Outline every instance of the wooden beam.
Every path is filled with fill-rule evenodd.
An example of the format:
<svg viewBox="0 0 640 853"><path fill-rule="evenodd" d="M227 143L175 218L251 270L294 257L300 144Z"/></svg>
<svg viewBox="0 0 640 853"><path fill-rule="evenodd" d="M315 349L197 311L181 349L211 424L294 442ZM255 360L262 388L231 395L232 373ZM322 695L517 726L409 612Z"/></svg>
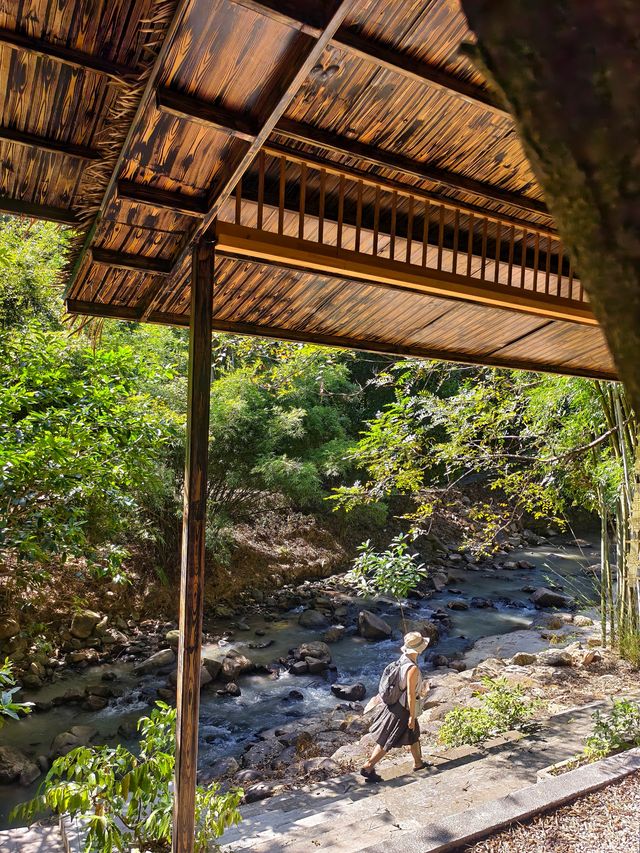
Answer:
<svg viewBox="0 0 640 853"><path fill-rule="evenodd" d="M410 290L435 296L497 307L592 326L596 326L597 322L590 307L582 303L499 284L489 285L485 282L462 275L428 269L382 257L368 256L351 251L300 239L267 233L225 222L216 222L217 254L246 258L259 263L265 263L343 279L353 279L395 289Z"/></svg>
<svg viewBox="0 0 640 853"><path fill-rule="evenodd" d="M160 111L201 124L207 127L223 131L231 135L249 142L253 142L259 131L259 125L254 121L238 115L228 110L167 88L160 88L156 94L156 106Z"/></svg>
<svg viewBox="0 0 640 853"><path fill-rule="evenodd" d="M539 215L550 215L544 202L488 184L396 153L350 139L320 128L283 117L274 125L273 132L292 140L365 161L383 168L402 172L407 175L443 185L455 190L466 192ZM228 126L224 127L222 122L223 116L218 109L209 123L207 116L210 105L196 99L163 89L157 100L158 108L164 111L164 104L171 100L173 107L168 111L179 117L233 133L240 122L247 128L250 124L247 118L238 119L227 114ZM272 149L277 143L265 142L265 148Z"/></svg>
<svg viewBox="0 0 640 853"><path fill-rule="evenodd" d="M195 836L195 794L197 769L199 707L204 591L208 449L211 376L214 267L214 248L211 242L203 240L194 245L192 261L187 417L187 431L184 485L184 502L179 610L179 631L177 689L176 761L174 779L174 813L172 853L193 853Z"/></svg>
<svg viewBox="0 0 640 853"><path fill-rule="evenodd" d="M201 218L205 212L206 207L203 200L187 196L182 193L164 190L149 185L145 185L125 180L119 180L117 187L117 194L119 198L133 203L171 210L178 213Z"/></svg>
<svg viewBox="0 0 640 853"><path fill-rule="evenodd" d="M213 330L217 332L300 342L308 342L331 347L387 354L394 357L409 357L436 359L444 361L507 367L523 370L597 378L609 381L617 379L615 374L604 371L575 368L523 360L501 359L498 350L491 354L474 354L437 349L426 346L395 344L379 340L359 339L288 328L284 326L277 327L218 319L213 318ZM136 319L137 310L127 307L71 300L67 300L67 308L70 313L108 317L124 320ZM147 322L184 327L189 325L189 316L152 312ZM533 330L532 335L547 326L546 322Z"/></svg>
<svg viewBox="0 0 640 853"><path fill-rule="evenodd" d="M94 161L102 159L101 153L97 150L84 145L67 142L11 128L0 127L0 140L27 147L63 155L86 161Z"/></svg>
<svg viewBox="0 0 640 853"><path fill-rule="evenodd" d="M104 76L121 84L132 84L138 79L139 74L134 70L118 63L62 45L31 37L23 33L6 29L0 27L0 45L4 45L17 50L56 61L80 70L87 71Z"/></svg>
<svg viewBox="0 0 640 853"><path fill-rule="evenodd" d="M172 264L168 260L154 257L130 254L93 247L91 253L93 262L111 267L138 272L165 276L170 274L172 270Z"/></svg>
<svg viewBox="0 0 640 853"><path fill-rule="evenodd" d="M454 94L466 102L478 105L499 114L511 116L504 106L485 88L468 82L436 66L431 65L411 55L396 50L380 42L365 38L354 30L347 27L341 27L331 40L330 45L353 54L378 67L389 70L415 82L421 83ZM284 12L280 0L233 0L237 4L247 7L280 23L310 35L316 35L319 29L313 24L308 14L308 4L298 3L295 9L295 15L289 11L289 5Z"/></svg>
<svg viewBox="0 0 640 853"><path fill-rule="evenodd" d="M529 371L594 378L609 381L617 379L614 374L603 371L568 367L560 363L556 365L533 361L506 359L490 355L448 351L424 346L395 344L383 341L353 338L287 328L282 326L274 327L257 324L213 319L213 331L232 334L271 338L281 340L315 344L336 348L378 353L398 357L433 359L449 362L478 365L498 366ZM544 323L535 332L544 328L548 325Z"/></svg>
<svg viewBox="0 0 640 853"><path fill-rule="evenodd" d="M282 118L274 129L275 132L293 140L366 161L382 168L394 170L420 179L442 184L452 189L471 193L504 204L539 214L548 215L548 210L544 202L479 181L402 155L338 135L332 132L286 118Z"/></svg>
<svg viewBox="0 0 640 853"><path fill-rule="evenodd" d="M30 218L46 220L66 225L79 225L79 220L75 212L69 209L61 208L23 200L0 195L0 212L18 216L22 216Z"/></svg>

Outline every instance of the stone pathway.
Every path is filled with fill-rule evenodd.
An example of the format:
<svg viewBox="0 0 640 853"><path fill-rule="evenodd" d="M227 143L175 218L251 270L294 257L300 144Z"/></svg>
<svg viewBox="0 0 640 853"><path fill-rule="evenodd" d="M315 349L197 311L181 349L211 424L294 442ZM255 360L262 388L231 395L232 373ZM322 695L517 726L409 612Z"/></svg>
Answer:
<svg viewBox="0 0 640 853"><path fill-rule="evenodd" d="M591 715L596 708L604 708L608 703L598 702L549 718L538 732L525 736L515 734L494 740L483 750L467 747L427 756L435 766L417 775L411 771L411 762L404 756L395 760L385 760L378 766L385 782L379 785L368 785L356 773L246 806L242 809L243 823L225 833L222 840L224 853L249 850L253 853L308 853L315 850L336 853L356 853L397 837L403 832L428 826L434 820L464 811L470 807L505 796L535 783L537 770L570 757L582 749L585 737L592 729Z"/></svg>
<svg viewBox="0 0 640 853"><path fill-rule="evenodd" d="M0 853L65 853L62 837L59 827L55 824L50 826L35 826L31 828L22 828L0 831Z"/></svg>

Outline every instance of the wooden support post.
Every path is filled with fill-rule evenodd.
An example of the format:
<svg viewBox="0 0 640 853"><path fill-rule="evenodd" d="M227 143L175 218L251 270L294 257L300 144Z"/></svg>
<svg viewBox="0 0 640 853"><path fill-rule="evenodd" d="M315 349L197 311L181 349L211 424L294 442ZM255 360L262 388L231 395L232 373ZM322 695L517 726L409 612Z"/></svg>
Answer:
<svg viewBox="0 0 640 853"><path fill-rule="evenodd" d="M198 728L203 608L209 413L210 399L214 261L214 242L205 238L198 242L193 249L189 349L187 425L179 619L180 636L178 653L176 759L174 785L173 853L194 853L195 796L198 744Z"/></svg>

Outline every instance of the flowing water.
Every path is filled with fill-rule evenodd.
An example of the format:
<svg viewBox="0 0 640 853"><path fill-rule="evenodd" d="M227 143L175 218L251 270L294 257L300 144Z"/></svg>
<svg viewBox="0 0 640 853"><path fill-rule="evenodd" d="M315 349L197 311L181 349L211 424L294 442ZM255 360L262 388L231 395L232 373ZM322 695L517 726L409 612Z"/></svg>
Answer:
<svg viewBox="0 0 640 853"><path fill-rule="evenodd" d="M468 571L464 568L451 568L452 588L460 590L460 594L446 590L425 601L411 602L405 617L413 619L427 618L437 608L443 608L452 599L478 596L494 602L494 607L447 611L453 624L447 634L428 651L450 656L467 650L477 639L530 627L536 613L521 587L545 585L549 582L563 584L565 592L584 602L594 598L594 578L581 570L599 557L596 550L566 545L547 545L533 549L513 551L509 559L525 559L536 566L531 570ZM219 697L214 690L205 688L201 695L199 764L204 769L220 756L241 754L258 733L296 718L309 717L335 707L336 701L330 690L330 682L321 676L294 676L281 670L280 676L256 675L240 678L241 697ZM158 675L134 676L131 664L108 664L77 673L70 673L27 698L49 700L70 690L100 683L105 671L115 673L122 695L99 712L85 711L76 706L59 706L6 725L0 732L0 744L11 744L35 755L48 753L54 736L76 725L92 725L97 731L94 743L136 745L118 734L118 727L147 713L157 690L166 680ZM364 682L369 697L375 691L382 669L398 652L401 618L400 609L391 605L381 614L394 628L394 639L374 643L348 633L342 641L331 646L339 683ZM298 626L299 608L283 615L277 622L267 622L259 614L244 619L251 631L237 632L224 646L241 650L257 664L270 664L304 641L321 637L322 631L315 632ZM7 826L7 816L12 806L32 796L40 781L27 788L18 785L0 786L0 828ZM249 649L247 644L271 639L272 643L267 649ZM301 701L294 701L287 695L294 688L305 696ZM255 637L255 630L266 632L264 637ZM520 603L515 607L507 601Z"/></svg>

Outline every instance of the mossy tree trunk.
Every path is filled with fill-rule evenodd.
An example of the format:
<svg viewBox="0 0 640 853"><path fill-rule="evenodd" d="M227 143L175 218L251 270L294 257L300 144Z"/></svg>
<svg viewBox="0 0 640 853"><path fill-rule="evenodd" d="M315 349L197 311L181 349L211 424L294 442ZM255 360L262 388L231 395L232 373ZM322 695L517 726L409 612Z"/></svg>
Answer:
<svg viewBox="0 0 640 853"><path fill-rule="evenodd" d="M636 412L640 412L640 2L632 0L461 0L471 28L478 36L478 45L468 49L494 86L500 90L515 119L522 142L560 232L572 256L608 342L617 367Z"/></svg>

